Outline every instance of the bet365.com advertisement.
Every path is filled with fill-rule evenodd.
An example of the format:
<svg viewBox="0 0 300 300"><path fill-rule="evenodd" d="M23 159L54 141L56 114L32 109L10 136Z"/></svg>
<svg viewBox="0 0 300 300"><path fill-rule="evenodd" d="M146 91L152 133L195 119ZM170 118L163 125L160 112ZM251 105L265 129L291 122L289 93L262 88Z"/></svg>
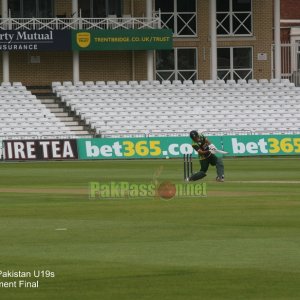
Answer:
<svg viewBox="0 0 300 300"><path fill-rule="evenodd" d="M189 137L155 137L151 138L131 138L113 139L107 138L99 139L78 139L78 151L79 159L127 159L150 158L171 158L182 157L183 154L197 154L193 149ZM244 136L212 136L207 138L215 145L217 149L224 150L228 152L227 156L244 156L267 155L300 155L300 135L246 135Z"/></svg>
<svg viewBox="0 0 300 300"><path fill-rule="evenodd" d="M122 138L118 139L112 138L84 139L79 139L78 141L79 159L127 159L150 158L171 158L180 157L184 154L190 154L194 151L191 144L191 140L187 137L160 137L154 138ZM210 140L217 147L221 147L221 141L219 137L211 137Z"/></svg>

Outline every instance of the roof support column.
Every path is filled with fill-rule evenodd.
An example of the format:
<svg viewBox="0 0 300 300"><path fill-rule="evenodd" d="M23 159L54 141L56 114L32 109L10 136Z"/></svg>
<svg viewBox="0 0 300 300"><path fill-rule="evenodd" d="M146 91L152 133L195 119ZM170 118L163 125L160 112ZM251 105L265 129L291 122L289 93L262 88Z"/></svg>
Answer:
<svg viewBox="0 0 300 300"><path fill-rule="evenodd" d="M216 0L210 0L210 28L211 48L211 79L213 80L217 80L217 44L216 25Z"/></svg>
<svg viewBox="0 0 300 300"><path fill-rule="evenodd" d="M74 84L79 81L80 81L80 60L79 51L73 51L73 82ZM78 0L72 0L72 12L73 18L78 18Z"/></svg>
<svg viewBox="0 0 300 300"><path fill-rule="evenodd" d="M147 53L147 80L152 81L154 77L154 51L152 50L148 50ZM152 18L152 13L153 9L152 0L147 0L146 5L146 16L149 21L150 22Z"/></svg>
<svg viewBox="0 0 300 300"><path fill-rule="evenodd" d="M9 82L10 78L9 58L9 52L7 51L3 51L2 53L2 57L3 75L3 82ZM1 11L2 18L8 18L8 0L2 0ZM9 27L8 29L10 29Z"/></svg>
<svg viewBox="0 0 300 300"><path fill-rule="evenodd" d="M277 79L281 79L281 47L280 28L280 0L274 0L274 33L275 53L275 78Z"/></svg>

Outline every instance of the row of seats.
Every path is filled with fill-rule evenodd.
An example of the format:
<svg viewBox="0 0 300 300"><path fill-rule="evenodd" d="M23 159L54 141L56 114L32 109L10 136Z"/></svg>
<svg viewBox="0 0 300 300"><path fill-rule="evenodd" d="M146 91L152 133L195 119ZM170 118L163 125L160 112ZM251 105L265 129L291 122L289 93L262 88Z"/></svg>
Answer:
<svg viewBox="0 0 300 300"><path fill-rule="evenodd" d="M284 83L283 85L276 85L267 87L253 86L247 87L238 85L234 86L217 86L219 87L204 86L200 87L195 85L189 86L156 86L152 85L146 86L114 86L114 87L105 85L103 86L63 86L63 85L54 87L53 90L64 102L64 97L75 95L76 97L81 94L82 98L88 97L93 97L104 98L108 97L117 98L121 97L134 98L149 98L154 97L158 99L162 97L179 98L185 98L186 96L199 98L216 97L258 97L256 96L277 97L285 96L294 97L299 97L298 88L294 87L294 85L288 86L290 85Z"/></svg>
<svg viewBox="0 0 300 300"><path fill-rule="evenodd" d="M181 81L179 80L173 80L172 82L169 80L164 80L161 82L157 80L141 80L140 82L136 81L106 81L78 81L73 84L73 81L55 82L52 83L52 88L54 89L60 86L69 87L76 86L74 87L89 86L87 87L96 86L124 86L128 85L133 86L145 86L149 85L160 86L182 86L187 85L191 86L196 85L196 86L200 85L213 86L233 86L237 85L250 86L259 86L280 85L284 85L295 86L287 79L273 79L269 80L265 79L255 80L257 79L251 79L247 81L242 79L237 80L239 81L231 80L227 80L226 82L223 80L204 80L194 80L196 81L188 80Z"/></svg>
<svg viewBox="0 0 300 300"><path fill-rule="evenodd" d="M188 90L180 89L173 90L161 89L153 89L149 90L145 89L141 90L135 89L127 90L109 90L100 89L92 90L94 89L84 90L64 90L56 91L57 95L60 97L76 95L80 95L80 93L83 97L86 95L89 97L93 95L100 97L126 97L130 98L131 97L135 98L144 97L148 98L152 96L156 97L158 94L165 97L174 97L178 98L183 97L187 94L192 97L192 96L199 97L205 97L209 96L213 97L224 96L243 96L241 97L249 96L247 97L256 96L289 96L299 96L297 89L282 89L278 90L274 89L263 90L265 89L255 90L245 90L236 88L231 90L218 90L216 89L212 90L186 89Z"/></svg>
<svg viewBox="0 0 300 300"><path fill-rule="evenodd" d="M284 97L283 99L279 97L275 99L270 98L266 98L260 97L263 99L255 100L258 98L231 98L224 100L224 98L219 99L215 98L193 98L191 97L189 102L186 98L174 98L173 101L169 98L161 98L160 102L155 97L147 98L127 98L128 102L123 102L118 97L117 99L106 97L108 98L87 97L89 98L77 97L67 97L63 100L67 106L71 106L73 104L97 105L101 105L109 107L113 107L117 105L130 106L138 106L146 104L161 105L159 106L172 104L179 105L194 105L201 104L201 102L205 100L206 105L236 105L240 106L245 105L283 105L281 104L290 105L295 105L299 104L300 96L298 98L294 99Z"/></svg>
<svg viewBox="0 0 300 300"><path fill-rule="evenodd" d="M122 133L142 134L146 132L187 132L197 124L200 129L222 131L227 129L234 131L245 130L274 132L279 130L300 131L300 89L296 87L287 80L274 80L227 81L204 81L199 80L194 82L165 81L161 83L157 81L125 82L77 82L74 86L71 82L53 83L53 89L66 105L95 129L98 134L106 136Z"/></svg>

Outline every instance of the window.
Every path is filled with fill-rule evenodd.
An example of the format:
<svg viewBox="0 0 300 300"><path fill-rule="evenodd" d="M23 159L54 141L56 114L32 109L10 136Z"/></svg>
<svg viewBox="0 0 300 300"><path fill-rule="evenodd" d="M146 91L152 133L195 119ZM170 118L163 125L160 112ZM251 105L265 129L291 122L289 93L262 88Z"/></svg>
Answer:
<svg viewBox="0 0 300 300"><path fill-rule="evenodd" d="M157 80L193 80L197 79L197 49L193 48L175 48L172 50L164 50L156 51L156 76Z"/></svg>
<svg viewBox="0 0 300 300"><path fill-rule="evenodd" d="M54 0L9 0L8 3L9 8L11 11L12 17L17 18L31 18L35 17L40 18L52 18L54 15Z"/></svg>
<svg viewBox="0 0 300 300"><path fill-rule="evenodd" d="M10 0L8 3L9 9L11 10L11 14L13 18L19 18L21 17L21 13L20 0Z"/></svg>
<svg viewBox="0 0 300 300"><path fill-rule="evenodd" d="M239 36L252 35L252 0L217 0L217 35L237 35Z"/></svg>
<svg viewBox="0 0 300 300"><path fill-rule="evenodd" d="M162 25L163 28L168 28L172 29L175 36L197 36L197 27L196 0L155 0L155 9L161 13Z"/></svg>
<svg viewBox="0 0 300 300"><path fill-rule="evenodd" d="M36 0L28 0L26 1L22 1L23 7L23 17L26 18L30 18L35 17L40 15L37 12L37 5Z"/></svg>
<svg viewBox="0 0 300 300"><path fill-rule="evenodd" d="M81 9L81 13L82 17L87 18L102 18L106 17L110 15L116 15L121 18L122 12L122 1L120 0L79 0L78 5L79 9Z"/></svg>
<svg viewBox="0 0 300 300"><path fill-rule="evenodd" d="M252 47L232 47L228 48L217 48L217 58L218 78L225 80L232 79L236 80L241 79L245 79L247 80L252 78L253 74L253 66Z"/></svg>
<svg viewBox="0 0 300 300"><path fill-rule="evenodd" d="M281 44L281 55L282 65L281 67L283 76L289 76L295 72L299 73L300 69L300 28L298 27L291 27L290 34L290 43L286 44ZM273 64L273 70L274 72L275 64L275 46L274 44L272 48L273 52L273 58L272 60ZM297 81L297 85L299 84Z"/></svg>

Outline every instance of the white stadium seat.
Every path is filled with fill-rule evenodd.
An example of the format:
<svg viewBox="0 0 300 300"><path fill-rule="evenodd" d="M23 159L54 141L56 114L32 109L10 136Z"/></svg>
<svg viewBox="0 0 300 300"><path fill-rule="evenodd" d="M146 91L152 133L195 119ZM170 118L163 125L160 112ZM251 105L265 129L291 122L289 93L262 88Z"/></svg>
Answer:
<svg viewBox="0 0 300 300"><path fill-rule="evenodd" d="M163 80L162 83L163 86L171 86L171 81L169 80Z"/></svg>
<svg viewBox="0 0 300 300"><path fill-rule="evenodd" d="M64 81L63 84L63 86L68 87L68 86L72 86L73 85L71 81Z"/></svg>
<svg viewBox="0 0 300 300"><path fill-rule="evenodd" d="M259 83L263 84L267 84L270 82L266 79L259 79ZM249 79L249 81L250 81L250 80Z"/></svg>
<svg viewBox="0 0 300 300"><path fill-rule="evenodd" d="M178 86L182 85L182 82L180 80L173 80L172 84L176 86L176 85L180 85Z"/></svg>
<svg viewBox="0 0 300 300"><path fill-rule="evenodd" d="M201 84L199 85L204 84L204 81L202 80L198 80L200 79L194 81L195 86L196 85Z"/></svg>
<svg viewBox="0 0 300 300"><path fill-rule="evenodd" d="M225 81L223 80L218 80L215 82L219 85L224 85L225 83Z"/></svg>
<svg viewBox="0 0 300 300"><path fill-rule="evenodd" d="M193 84L193 81L191 80L184 80L183 84L186 85L188 85L189 86Z"/></svg>
<svg viewBox="0 0 300 300"><path fill-rule="evenodd" d="M205 83L206 85L210 85L215 84L215 81L213 80L206 80Z"/></svg>
<svg viewBox="0 0 300 300"><path fill-rule="evenodd" d="M76 81L78 82L74 82L74 85L77 87L83 86L83 82L81 81Z"/></svg>
<svg viewBox="0 0 300 300"><path fill-rule="evenodd" d="M94 86L95 85L94 81L85 81L84 85L87 86Z"/></svg>
<svg viewBox="0 0 300 300"><path fill-rule="evenodd" d="M116 81L107 81L107 86L113 87L117 85Z"/></svg>
<svg viewBox="0 0 300 300"><path fill-rule="evenodd" d="M237 83L241 85L243 85L247 84L247 81L244 79L238 79Z"/></svg>
<svg viewBox="0 0 300 300"><path fill-rule="evenodd" d="M105 86L105 81L96 81L96 86L100 86L101 88L101 86Z"/></svg>
<svg viewBox="0 0 300 300"><path fill-rule="evenodd" d="M235 85L236 83L236 81L234 80L228 80L226 81L227 85Z"/></svg>
<svg viewBox="0 0 300 300"><path fill-rule="evenodd" d="M270 83L276 84L281 82L281 80L279 79L270 79ZM288 82L289 82L289 81L288 80Z"/></svg>
<svg viewBox="0 0 300 300"><path fill-rule="evenodd" d="M254 85L252 84L256 84L259 82L255 79L249 79L248 82L249 84Z"/></svg>

